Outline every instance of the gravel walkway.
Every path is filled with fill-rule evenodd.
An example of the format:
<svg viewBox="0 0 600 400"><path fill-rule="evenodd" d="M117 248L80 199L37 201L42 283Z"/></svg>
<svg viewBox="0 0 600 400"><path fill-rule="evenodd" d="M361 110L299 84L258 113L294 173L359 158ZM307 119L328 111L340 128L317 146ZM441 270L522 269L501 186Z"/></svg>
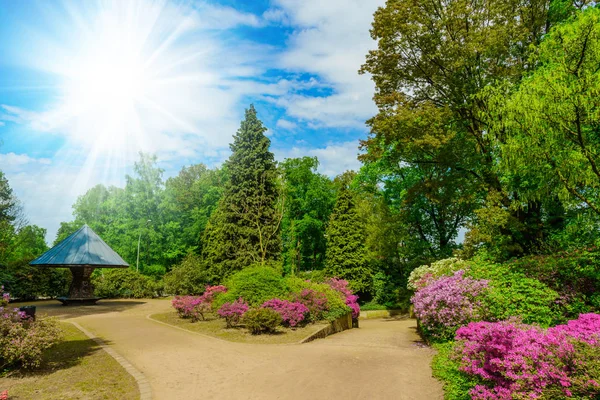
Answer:
<svg viewBox="0 0 600 400"><path fill-rule="evenodd" d="M38 304L38 313L47 313L71 319L101 338L149 379L154 399L316 399L355 399L434 400L443 398L440 384L432 377L429 364L434 353L431 349L419 347L415 320L361 320L361 328L347 331L302 345L260 345L224 342L160 324L146 318L150 314L164 312L170 309L170 302L163 300L145 300L141 301L102 301L99 305L77 310L60 306Z"/></svg>

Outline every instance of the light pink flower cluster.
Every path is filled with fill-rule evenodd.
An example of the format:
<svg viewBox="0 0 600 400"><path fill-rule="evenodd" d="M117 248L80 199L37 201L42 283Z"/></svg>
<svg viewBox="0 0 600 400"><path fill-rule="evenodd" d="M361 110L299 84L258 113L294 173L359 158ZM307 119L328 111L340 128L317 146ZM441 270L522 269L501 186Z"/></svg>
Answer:
<svg viewBox="0 0 600 400"><path fill-rule="evenodd" d="M578 340L589 345L598 346L600 322L600 314L584 314L577 320L545 330L541 328L512 321L496 322L475 322L459 329L456 334L457 346L455 350L463 372L483 379L488 385L477 385L470 393L474 400L500 400L517 398L539 398L550 389L570 398L575 390L587 399L600 394L600 385L593 379L588 376L573 376L577 363L586 363L575 345Z"/></svg>
<svg viewBox="0 0 600 400"><path fill-rule="evenodd" d="M238 324L242 316L248 311L249 307L247 303L240 297L240 298L233 302L228 303L224 303L218 311L217 310L218 315L226 320L227 327L230 328Z"/></svg>
<svg viewBox="0 0 600 400"><path fill-rule="evenodd" d="M342 279L332 278L327 281L327 282L332 288L345 296L345 303L351 308L352 312L352 318L357 319L360 314L360 308L358 302L358 296L353 294L349 287L348 281Z"/></svg>
<svg viewBox="0 0 600 400"><path fill-rule="evenodd" d="M435 339L451 339L458 328L472 321L477 321L481 316L481 303L477 298L488 286L488 280L478 280L463 276L465 271L459 270L451 276L443 276L417 291L411 300L414 306L414 311L426 333Z"/></svg>
<svg viewBox="0 0 600 400"><path fill-rule="evenodd" d="M291 327L295 327L303 321L304 321L309 311L308 307L299 302L292 302L285 300L274 298L263 303L261 308L269 308L277 312L282 318L283 322Z"/></svg>

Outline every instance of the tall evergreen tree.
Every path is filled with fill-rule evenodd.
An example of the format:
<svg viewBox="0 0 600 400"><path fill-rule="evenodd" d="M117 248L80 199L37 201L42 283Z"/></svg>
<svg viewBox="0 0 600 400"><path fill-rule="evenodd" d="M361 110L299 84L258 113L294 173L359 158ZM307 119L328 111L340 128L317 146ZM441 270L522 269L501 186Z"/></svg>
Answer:
<svg viewBox="0 0 600 400"><path fill-rule="evenodd" d="M204 232L203 245L203 257L214 280L219 280L232 273L254 264L278 259L281 249L281 241L279 230L282 215L277 178L277 170L273 153L269 151L270 141L264 134L266 129L257 116L255 108L251 105L246 111L245 117L230 146L232 154L225 164L229 177L223 195Z"/></svg>
<svg viewBox="0 0 600 400"><path fill-rule="evenodd" d="M326 275L348 280L351 288L355 291L362 293L368 292L372 283L372 274L367 255L365 226L358 212L353 194L349 186L351 178L346 172L341 179L337 200L329 221L326 231L327 244L325 266Z"/></svg>

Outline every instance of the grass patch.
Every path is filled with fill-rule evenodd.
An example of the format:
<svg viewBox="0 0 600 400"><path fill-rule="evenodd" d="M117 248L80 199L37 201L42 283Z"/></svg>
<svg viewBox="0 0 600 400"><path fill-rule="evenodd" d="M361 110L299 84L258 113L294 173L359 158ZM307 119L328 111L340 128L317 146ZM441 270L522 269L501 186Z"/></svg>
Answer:
<svg viewBox="0 0 600 400"><path fill-rule="evenodd" d="M328 323L322 323L310 324L304 327L297 328L293 330L289 328L278 327L276 333L270 334L252 335L242 326L231 329L226 329L224 320L209 315L206 321L193 322L189 319L181 319L175 311L156 314L151 315L152 319L191 331L234 342L258 344L286 344L297 343L301 340L324 327Z"/></svg>
<svg viewBox="0 0 600 400"><path fill-rule="evenodd" d="M139 392L135 380L110 356L105 352L94 342L72 325L68 323L60 323L64 333L64 340L44 353L42 364L40 368L32 371L15 371L9 372L0 377L0 391L8 390L10 400L25 399L43 399L47 400L78 399L139 399Z"/></svg>

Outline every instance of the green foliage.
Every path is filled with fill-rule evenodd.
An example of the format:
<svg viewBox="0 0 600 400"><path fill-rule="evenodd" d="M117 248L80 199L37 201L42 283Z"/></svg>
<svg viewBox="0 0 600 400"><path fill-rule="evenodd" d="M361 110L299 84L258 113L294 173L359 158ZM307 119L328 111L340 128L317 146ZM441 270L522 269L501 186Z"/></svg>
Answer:
<svg viewBox="0 0 600 400"><path fill-rule="evenodd" d="M325 267L325 272L327 276L340 278L348 281L352 290L356 292L369 292L372 284L372 270L367 258L367 250L365 246L365 227L357 212L354 198L349 186L349 178L345 176L342 180L337 200L329 221L326 232L327 240L327 245Z"/></svg>
<svg viewBox="0 0 600 400"><path fill-rule="evenodd" d="M224 303L234 301L241 297L252 307L258 307L268 300L276 297L283 298L287 295L288 291L286 282L282 276L281 272L271 267L261 265L246 268L229 277L224 283L228 291L217 296L213 304L217 310Z"/></svg>
<svg viewBox="0 0 600 400"><path fill-rule="evenodd" d="M277 326L281 325L282 321L281 315L272 309L268 308L259 308L257 309L252 309L246 312L243 317L242 320L246 327L252 334L271 333L276 331Z"/></svg>
<svg viewBox="0 0 600 400"><path fill-rule="evenodd" d="M339 292L331 288L328 284L311 282L297 277L287 277L285 282L290 294L286 297L290 300L293 300L294 294L301 293L303 289L310 289L316 292L324 293L327 299L328 310L324 312L322 316L318 316L310 315L309 318L312 322L322 318L323 319L331 321L335 320L347 314L351 309L346 305L344 296Z"/></svg>
<svg viewBox="0 0 600 400"><path fill-rule="evenodd" d="M197 255L190 253L178 264L164 276L165 293L176 295L199 295L203 293L208 282L207 278L207 274L201 259Z"/></svg>
<svg viewBox="0 0 600 400"><path fill-rule="evenodd" d="M483 309L486 313L484 320L493 321L500 321L514 317L521 318L524 323L531 324L538 324L544 328L563 321L561 314L555 304L559 294L537 279L529 278L523 274L513 271L507 264L493 264L482 262L470 261L467 275L477 279L490 279L489 288L482 296Z"/></svg>
<svg viewBox="0 0 600 400"><path fill-rule="evenodd" d="M431 364L434 377L442 381L444 389L444 400L470 400L471 398L469 391L476 385L481 382L473 377L464 373L459 370L460 363L452 357L453 352L454 342L445 342L447 343L434 344L433 346L437 352L433 359Z"/></svg>
<svg viewBox="0 0 600 400"><path fill-rule="evenodd" d="M92 283L95 288L95 295L99 297L110 298L150 298L155 296L156 290L156 285L152 279L143 275L131 268L119 268L117 269L96 269L92 277Z"/></svg>
<svg viewBox="0 0 600 400"><path fill-rule="evenodd" d="M254 263L263 263L269 260L276 260L280 257L281 243L279 232L283 205L279 199L279 189L277 185L277 171L273 153L269 151L270 141L264 134L267 130L258 118L254 106L246 110L245 117L230 146L232 153L225 164L229 177L225 185L224 193L215 211L211 216L203 237L203 257L209 267L212 279L220 280Z"/></svg>
<svg viewBox="0 0 600 400"><path fill-rule="evenodd" d="M323 268L326 243L324 235L326 225L335 202L335 189L329 178L316 172L318 165L318 159L309 157L286 159L281 165L284 184L285 210L282 225L283 257L286 269L293 274L303 271L319 270Z"/></svg>
<svg viewBox="0 0 600 400"><path fill-rule="evenodd" d="M70 271L66 269L44 268L30 267L26 261L11 263L6 266L0 265L0 281L5 287L6 291L10 293L13 298L21 300L32 300L41 297L57 297L67 294L72 276Z"/></svg>
<svg viewBox="0 0 600 400"><path fill-rule="evenodd" d="M515 260L509 263L511 270L519 272L531 278L538 279L560 294L560 304L564 316L569 319L576 319L580 313L597 312L600 308L600 295L598 291L600 287L600 252L596 247L584 249L560 252L549 255L530 256Z"/></svg>
<svg viewBox="0 0 600 400"><path fill-rule="evenodd" d="M577 14L566 23L557 25L546 35L529 62L538 66L514 91L503 86L490 91L491 103L496 114L493 126L494 131L502 133L502 167L519 179L519 185L513 187L521 199L540 200L556 192L566 207L578 208L582 205L600 215L600 199L599 195L600 173L597 166L600 161L600 140L598 136L598 124L600 112L600 72L597 67L600 62L600 8L589 7Z"/></svg>

